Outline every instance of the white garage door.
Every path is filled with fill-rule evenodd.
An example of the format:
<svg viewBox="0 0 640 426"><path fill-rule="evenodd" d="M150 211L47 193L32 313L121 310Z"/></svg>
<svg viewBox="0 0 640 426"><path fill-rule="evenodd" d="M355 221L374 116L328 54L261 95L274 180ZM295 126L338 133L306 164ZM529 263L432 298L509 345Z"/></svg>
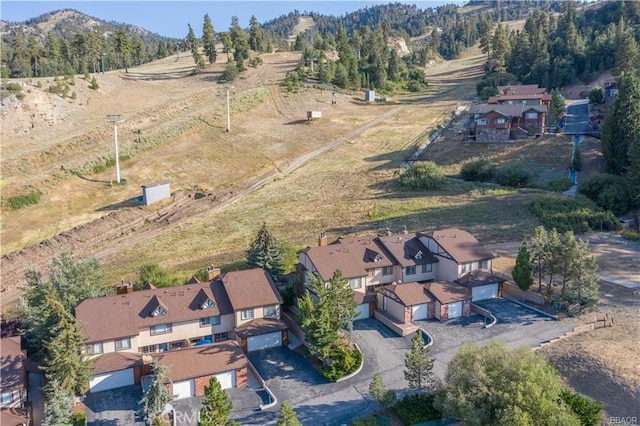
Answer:
<svg viewBox="0 0 640 426"><path fill-rule="evenodd" d="M367 303L365 304L361 304L356 306L356 314L357 314L354 320L359 320L369 318L369 304Z"/></svg>
<svg viewBox="0 0 640 426"><path fill-rule="evenodd" d="M462 302L457 302L453 303L448 304L448 318L450 319L460 317L462 316Z"/></svg>
<svg viewBox="0 0 640 426"><path fill-rule="evenodd" d="M222 389L227 389L236 387L236 374L235 370L231 370L223 373L216 374L215 376L221 385Z"/></svg>
<svg viewBox="0 0 640 426"><path fill-rule="evenodd" d="M477 301L494 298L498 297L498 283L493 284L475 287L472 290L472 301Z"/></svg>
<svg viewBox="0 0 640 426"><path fill-rule="evenodd" d="M427 319L428 315L428 305L426 304L422 304L420 305L414 305L412 308L412 316L414 321L417 320L422 320Z"/></svg>
<svg viewBox="0 0 640 426"><path fill-rule="evenodd" d="M90 392L98 392L121 387L132 385L134 384L134 369L126 369L92 376L90 383Z"/></svg>
<svg viewBox="0 0 640 426"><path fill-rule="evenodd" d="M193 379L183 381L175 382L173 384L173 394L176 400L195 396L195 383Z"/></svg>
<svg viewBox="0 0 640 426"><path fill-rule="evenodd" d="M275 347L282 346L282 331L277 331L279 332L275 332L261 335L248 337L247 345L247 349L249 352L252 351L269 348Z"/></svg>

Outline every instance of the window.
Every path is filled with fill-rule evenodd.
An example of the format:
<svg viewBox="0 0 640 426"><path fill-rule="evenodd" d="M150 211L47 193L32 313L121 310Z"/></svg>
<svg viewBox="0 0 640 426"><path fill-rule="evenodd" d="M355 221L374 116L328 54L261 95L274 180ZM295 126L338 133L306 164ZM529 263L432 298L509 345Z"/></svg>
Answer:
<svg viewBox="0 0 640 426"><path fill-rule="evenodd" d="M506 119L504 118L496 118L495 121L496 124L504 124L506 123Z"/></svg>
<svg viewBox="0 0 640 426"><path fill-rule="evenodd" d="M158 345L158 352L166 352L168 349L168 344L166 343L162 343Z"/></svg>
<svg viewBox="0 0 640 426"><path fill-rule="evenodd" d="M488 120L486 119L478 119L477 121L477 125L488 125Z"/></svg>
<svg viewBox="0 0 640 426"><path fill-rule="evenodd" d="M538 113L534 112L528 112L525 114L525 118L528 119L537 119L538 117Z"/></svg>
<svg viewBox="0 0 640 426"><path fill-rule="evenodd" d="M162 306L158 306L152 313L153 318L154 317L161 316L165 316L167 312Z"/></svg>
<svg viewBox="0 0 640 426"><path fill-rule="evenodd" d="M389 266L382 268L382 275L385 276L392 275L393 273L393 267Z"/></svg>
<svg viewBox="0 0 640 426"><path fill-rule="evenodd" d="M349 282L351 289L358 289L362 287L362 283L360 278L356 278L354 279L350 279Z"/></svg>
<svg viewBox="0 0 640 426"><path fill-rule="evenodd" d="M263 309L263 316L266 317L275 317L276 315L277 310L275 305L271 305L273 306L265 306Z"/></svg>
<svg viewBox="0 0 640 426"><path fill-rule="evenodd" d="M218 316L210 316L212 317L201 318L200 321L200 326L202 327L214 325L219 325L220 323L220 317Z"/></svg>
<svg viewBox="0 0 640 426"><path fill-rule="evenodd" d="M252 308L250 309L246 309L241 311L241 319L244 320L253 319L254 317L254 309Z"/></svg>
<svg viewBox="0 0 640 426"><path fill-rule="evenodd" d="M150 329L150 334L152 335L156 335L170 333L172 332L172 324L161 324L159 325L151 326Z"/></svg>
<svg viewBox="0 0 640 426"><path fill-rule="evenodd" d="M228 340L228 333L226 332L222 332L224 333L218 333L213 335L214 339L214 342L218 342Z"/></svg>
<svg viewBox="0 0 640 426"><path fill-rule="evenodd" d="M139 348L139 352L143 354L148 354L157 352L156 351L156 345L150 345L148 346L144 346Z"/></svg>
<svg viewBox="0 0 640 426"><path fill-rule="evenodd" d="M428 273L432 272L432 264L423 264L422 267L422 273Z"/></svg>
<svg viewBox="0 0 640 426"><path fill-rule="evenodd" d="M461 273L463 274L467 273L471 271L471 263L463 263L461 266Z"/></svg>
<svg viewBox="0 0 640 426"><path fill-rule="evenodd" d="M1 403L4 404L8 404L13 402L14 400L14 395L12 391L7 391L9 392L2 392L1 397Z"/></svg>
<svg viewBox="0 0 640 426"><path fill-rule="evenodd" d="M202 345L209 344L213 342L212 336L210 335L206 335L208 336L203 336L189 339L190 345L191 346Z"/></svg>
<svg viewBox="0 0 640 426"><path fill-rule="evenodd" d="M418 259L422 259L423 255L421 251L419 251L415 254L414 258L420 260Z"/></svg>
<svg viewBox="0 0 640 426"><path fill-rule="evenodd" d="M509 100L508 99L507 104L512 105L513 104L513 100Z"/></svg>
<svg viewBox="0 0 640 426"><path fill-rule="evenodd" d="M103 344L102 342L98 342L96 343L92 343L88 345L88 353L91 354L102 354L103 352Z"/></svg>
<svg viewBox="0 0 640 426"><path fill-rule="evenodd" d="M215 303L210 299L206 299L204 303L201 306L202 309L206 309L211 308L215 306Z"/></svg>
<svg viewBox="0 0 640 426"><path fill-rule="evenodd" d="M405 275L415 275L416 273L416 267L414 264L413 266L409 266L405 268Z"/></svg>
<svg viewBox="0 0 640 426"><path fill-rule="evenodd" d="M489 263L488 259L484 259L479 262L479 268L485 270L489 269Z"/></svg>
<svg viewBox="0 0 640 426"><path fill-rule="evenodd" d="M120 339L115 341L115 347L117 351L120 350L130 349L131 347L131 342L130 338L123 338L125 339Z"/></svg>
<svg viewBox="0 0 640 426"><path fill-rule="evenodd" d="M169 344L169 348L170 350L183 348L185 343L183 340L179 340L179 341L170 342Z"/></svg>

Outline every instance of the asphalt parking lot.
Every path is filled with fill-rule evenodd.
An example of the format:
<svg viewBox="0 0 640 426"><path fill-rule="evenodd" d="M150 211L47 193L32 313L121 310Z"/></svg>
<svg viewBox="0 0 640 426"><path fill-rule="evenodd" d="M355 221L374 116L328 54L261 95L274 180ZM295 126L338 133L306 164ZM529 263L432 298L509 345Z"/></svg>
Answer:
<svg viewBox="0 0 640 426"><path fill-rule="evenodd" d="M120 425L143 426L146 424L136 417L136 411L139 406L138 404L142 397L141 385L134 385L121 388L87 395L84 401L86 407L87 423L90 426L116 426Z"/></svg>

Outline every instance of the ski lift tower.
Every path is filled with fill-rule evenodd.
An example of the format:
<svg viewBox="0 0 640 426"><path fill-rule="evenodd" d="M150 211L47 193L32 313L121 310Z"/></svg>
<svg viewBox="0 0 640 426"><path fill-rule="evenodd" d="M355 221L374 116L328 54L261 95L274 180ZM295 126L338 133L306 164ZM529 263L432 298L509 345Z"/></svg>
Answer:
<svg viewBox="0 0 640 426"><path fill-rule="evenodd" d="M227 120L227 126L226 130L228 134L230 131L231 126L230 117L230 90L234 89L235 87L232 83L228 83L223 86L226 88Z"/></svg>
<svg viewBox="0 0 640 426"><path fill-rule="evenodd" d="M118 140L117 131L117 124L125 120L120 115L107 115L107 122L113 123L114 133L115 155L116 176L116 180L117 184L121 183L119 164Z"/></svg>

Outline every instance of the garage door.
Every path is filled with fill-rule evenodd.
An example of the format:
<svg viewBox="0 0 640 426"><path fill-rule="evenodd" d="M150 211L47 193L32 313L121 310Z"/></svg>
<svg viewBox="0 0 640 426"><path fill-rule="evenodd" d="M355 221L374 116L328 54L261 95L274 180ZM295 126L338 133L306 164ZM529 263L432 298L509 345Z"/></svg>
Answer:
<svg viewBox="0 0 640 426"><path fill-rule="evenodd" d="M460 317L462 316L462 302L457 302L453 303L448 304L448 318L450 319Z"/></svg>
<svg viewBox="0 0 640 426"><path fill-rule="evenodd" d="M121 387L132 385L134 384L134 369L126 369L124 370L120 370L103 374L95 375L90 379L90 392L98 392Z"/></svg>
<svg viewBox="0 0 640 426"><path fill-rule="evenodd" d="M248 337L247 345L247 349L249 352L252 351L269 348L275 347L282 346L282 331L277 331L279 332L275 332L261 335Z"/></svg>
<svg viewBox="0 0 640 426"><path fill-rule="evenodd" d="M356 316L353 320L359 320L369 318L369 306L371 306L367 303L365 304L361 304L356 306Z"/></svg>
<svg viewBox="0 0 640 426"><path fill-rule="evenodd" d="M414 305L412 308L412 317L414 321L427 319L428 315L428 305L426 304L422 304L420 305Z"/></svg>
<svg viewBox="0 0 640 426"><path fill-rule="evenodd" d="M227 389L236 387L236 374L235 369L227 372L216 374L215 376L221 385L222 389Z"/></svg>
<svg viewBox="0 0 640 426"><path fill-rule="evenodd" d="M176 400L195 396L195 383L193 379L183 381L175 382L173 384L173 394Z"/></svg>
<svg viewBox="0 0 640 426"><path fill-rule="evenodd" d="M498 297L498 283L493 284L475 287L472 290L472 301L477 301L489 299Z"/></svg>

